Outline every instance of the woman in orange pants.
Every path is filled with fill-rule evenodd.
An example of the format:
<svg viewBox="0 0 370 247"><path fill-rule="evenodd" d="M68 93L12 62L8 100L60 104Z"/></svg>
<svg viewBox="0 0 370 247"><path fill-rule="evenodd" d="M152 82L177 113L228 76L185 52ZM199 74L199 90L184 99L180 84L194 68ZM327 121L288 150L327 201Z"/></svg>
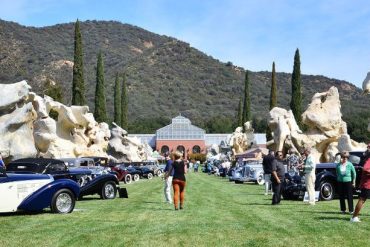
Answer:
<svg viewBox="0 0 370 247"><path fill-rule="evenodd" d="M172 165L172 166L170 170L166 176L172 172L172 168L174 171L172 183L174 191L174 202L175 210L178 210L178 202L180 198L180 209L183 209L184 204L185 192L186 180L185 176L186 170L187 170L184 162L181 157L182 157L182 153L178 151L176 151L173 155L175 160Z"/></svg>

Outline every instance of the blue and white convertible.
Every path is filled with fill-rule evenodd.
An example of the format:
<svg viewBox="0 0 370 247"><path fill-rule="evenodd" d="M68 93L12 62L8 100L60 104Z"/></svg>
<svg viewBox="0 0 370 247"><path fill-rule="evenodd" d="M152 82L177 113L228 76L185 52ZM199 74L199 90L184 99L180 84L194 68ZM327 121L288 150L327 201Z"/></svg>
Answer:
<svg viewBox="0 0 370 247"><path fill-rule="evenodd" d="M40 212L45 208L50 207L53 213L59 213L63 214L72 212L74 208L76 199L79 195L80 191L79 185L74 181L67 179L54 180L53 176L40 174L6 174L4 168L0 167L0 213L21 211L34 212Z"/></svg>

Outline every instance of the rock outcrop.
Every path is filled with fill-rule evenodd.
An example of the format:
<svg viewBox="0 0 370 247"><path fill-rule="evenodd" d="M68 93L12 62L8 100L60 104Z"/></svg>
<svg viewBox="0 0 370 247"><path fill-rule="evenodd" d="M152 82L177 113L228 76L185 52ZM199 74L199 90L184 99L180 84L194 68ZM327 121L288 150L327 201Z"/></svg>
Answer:
<svg viewBox="0 0 370 247"><path fill-rule="evenodd" d="M273 133L274 138L273 143L268 143L273 149L285 151L292 148L297 150L301 150L305 147L314 147L313 152L317 159L323 162L327 161L331 161L335 154L339 151L347 151L362 150L366 149L365 143L358 143L350 139L347 130L346 123L342 120L341 107L337 88L331 87L327 92L317 93L313 96L311 102L306 110L302 115L302 121L308 128L305 134L300 130L294 118L292 111L276 107L271 110L269 114L269 126Z"/></svg>

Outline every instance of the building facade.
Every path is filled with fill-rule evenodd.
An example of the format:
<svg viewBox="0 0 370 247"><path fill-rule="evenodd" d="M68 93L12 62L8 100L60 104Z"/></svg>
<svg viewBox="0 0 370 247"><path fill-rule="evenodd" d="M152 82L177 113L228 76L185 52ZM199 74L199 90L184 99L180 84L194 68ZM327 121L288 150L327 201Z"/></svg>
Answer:
<svg viewBox="0 0 370 247"><path fill-rule="evenodd" d="M155 134L129 134L129 136L135 136L141 139L142 143L147 143L161 154L167 154L178 150L184 153L185 158L187 158L188 154L197 153L205 153L207 147L214 145L227 146L227 145L232 134L206 134L204 130L191 124L190 120L180 115L172 119L171 124L157 130ZM266 134L254 134L258 147L266 147Z"/></svg>
<svg viewBox="0 0 370 247"><path fill-rule="evenodd" d="M187 158L189 154L196 153L205 153L206 149L205 138L205 130L202 129L191 124L190 120L180 115L172 119L172 123L156 131L156 148L159 152L163 154L167 154L173 152L177 150L184 153L185 158Z"/></svg>

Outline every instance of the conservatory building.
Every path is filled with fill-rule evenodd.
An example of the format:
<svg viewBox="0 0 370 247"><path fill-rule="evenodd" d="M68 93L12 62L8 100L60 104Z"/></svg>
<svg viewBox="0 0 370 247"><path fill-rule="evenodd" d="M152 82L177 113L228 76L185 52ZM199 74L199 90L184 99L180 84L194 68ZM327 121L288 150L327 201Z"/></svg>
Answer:
<svg viewBox="0 0 370 247"><path fill-rule="evenodd" d="M159 152L163 154L167 154L178 150L184 153L184 157L187 158L189 154L196 153L205 153L206 149L205 138L205 130L202 129L191 124L190 120L180 115L172 119L171 124L157 130L156 133L156 148Z"/></svg>

